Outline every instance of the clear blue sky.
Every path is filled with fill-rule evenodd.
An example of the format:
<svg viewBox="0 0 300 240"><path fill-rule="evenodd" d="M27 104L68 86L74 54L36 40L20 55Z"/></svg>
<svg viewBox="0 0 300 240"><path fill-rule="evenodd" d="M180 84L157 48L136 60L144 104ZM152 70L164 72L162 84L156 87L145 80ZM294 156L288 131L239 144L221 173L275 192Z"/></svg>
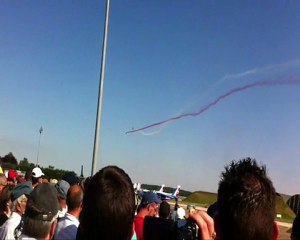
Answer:
<svg viewBox="0 0 300 240"><path fill-rule="evenodd" d="M300 85L279 85L253 88L228 97L200 115L181 119L157 128L148 129L141 133L125 134L125 132L173 117L183 113L195 112L230 90L261 79L273 80L295 78L299 84L300 70L300 1L230 1L211 1L111 0L105 82L104 87L102 121L100 137L100 151L98 167L115 164L125 169L135 182L172 186L182 185L183 189L217 191L219 176L225 165L234 159L253 157L265 164L278 192L293 194L299 192L300 132ZM84 165L85 175L90 174L93 146L105 7L105 1L1 1L0 16L0 111L0 156L12 151L19 161L25 157L36 163L40 125L44 128L41 138L39 161L42 166L53 165L58 168L74 170L79 174L81 165Z"/></svg>

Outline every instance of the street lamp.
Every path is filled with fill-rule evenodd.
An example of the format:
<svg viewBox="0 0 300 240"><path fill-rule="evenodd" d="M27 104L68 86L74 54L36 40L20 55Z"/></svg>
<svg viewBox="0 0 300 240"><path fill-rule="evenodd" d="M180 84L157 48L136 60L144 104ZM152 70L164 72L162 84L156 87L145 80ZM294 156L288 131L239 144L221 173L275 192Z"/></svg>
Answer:
<svg viewBox="0 0 300 240"><path fill-rule="evenodd" d="M39 139L38 144L37 159L36 166L38 166L39 153L40 143L41 135L43 131L42 125L39 130Z"/></svg>

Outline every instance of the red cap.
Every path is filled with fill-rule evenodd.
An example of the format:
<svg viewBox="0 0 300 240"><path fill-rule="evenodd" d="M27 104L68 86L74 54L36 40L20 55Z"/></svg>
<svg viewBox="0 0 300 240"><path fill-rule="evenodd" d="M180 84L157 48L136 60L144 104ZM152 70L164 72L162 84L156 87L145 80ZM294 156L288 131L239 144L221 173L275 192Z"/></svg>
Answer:
<svg viewBox="0 0 300 240"><path fill-rule="evenodd" d="M13 179L18 176L18 174L16 170L9 170L8 173L8 178Z"/></svg>

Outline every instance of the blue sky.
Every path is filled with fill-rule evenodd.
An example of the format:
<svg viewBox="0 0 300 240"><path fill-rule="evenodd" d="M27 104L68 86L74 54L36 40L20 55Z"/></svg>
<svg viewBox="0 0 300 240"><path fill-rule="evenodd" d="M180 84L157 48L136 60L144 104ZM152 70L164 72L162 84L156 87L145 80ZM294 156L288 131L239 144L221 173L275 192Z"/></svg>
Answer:
<svg viewBox="0 0 300 240"><path fill-rule="evenodd" d="M290 194L300 192L297 186L300 181L298 170L300 151L299 109L300 93L299 77L300 57L300 3L296 1L230 1L181 1L111 0L108 41L98 168L108 165L115 164L125 169L135 182L172 186L182 185L183 189L217 191L220 173L231 160L254 156L259 162L267 165L268 173L273 181L277 191ZM85 175L90 174L92 157L105 8L105 1L31 1L2 1L0 11L0 81L1 85L0 104L0 156L12 151L19 160L26 156L31 162L36 162L40 125L44 128L41 138L39 161L42 166L53 165L58 168L74 170L79 174L81 165L84 165ZM230 96L200 115L181 119L140 133L124 134L133 128L137 129L178 115L197 111L231 89L264 79L272 80L296 78L296 83L253 88Z"/></svg>

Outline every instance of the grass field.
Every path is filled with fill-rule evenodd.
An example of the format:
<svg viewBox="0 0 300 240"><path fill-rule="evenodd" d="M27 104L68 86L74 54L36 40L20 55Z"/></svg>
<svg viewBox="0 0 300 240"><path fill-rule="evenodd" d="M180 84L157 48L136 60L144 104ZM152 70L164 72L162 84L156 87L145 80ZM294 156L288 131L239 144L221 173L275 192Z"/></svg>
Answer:
<svg viewBox="0 0 300 240"><path fill-rule="evenodd" d="M212 204L217 201L217 194L215 193L205 192L201 191L197 191L192 193L182 200L183 203L188 204L192 204L197 206L206 207L210 206ZM285 222L292 223L295 217L295 214L285 202L283 198L279 195L277 195L276 198L276 214L280 214L282 216L279 218L277 218L277 220Z"/></svg>

